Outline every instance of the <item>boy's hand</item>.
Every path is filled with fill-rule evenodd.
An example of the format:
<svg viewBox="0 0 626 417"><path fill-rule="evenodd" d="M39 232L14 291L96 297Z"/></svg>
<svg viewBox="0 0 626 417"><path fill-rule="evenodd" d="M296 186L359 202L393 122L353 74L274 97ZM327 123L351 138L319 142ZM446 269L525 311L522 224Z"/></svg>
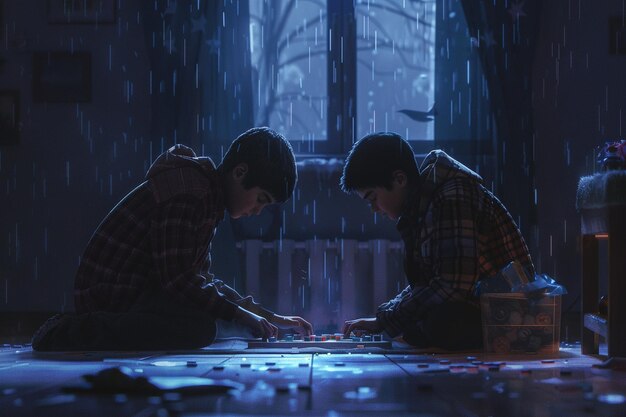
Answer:
<svg viewBox="0 0 626 417"><path fill-rule="evenodd" d="M343 329L344 337L349 337L351 332L360 333L379 333L383 331L383 329L378 323L375 318L360 318L353 320L349 320L344 323Z"/></svg>
<svg viewBox="0 0 626 417"><path fill-rule="evenodd" d="M235 322L248 328L254 337L259 337L267 340L270 337L277 337L278 329L266 319L240 307L236 311L234 319Z"/></svg>
<svg viewBox="0 0 626 417"><path fill-rule="evenodd" d="M307 336L313 334L312 326L309 322L298 316L285 316L274 314L274 317L270 320L273 324L282 329L294 329L300 334Z"/></svg>

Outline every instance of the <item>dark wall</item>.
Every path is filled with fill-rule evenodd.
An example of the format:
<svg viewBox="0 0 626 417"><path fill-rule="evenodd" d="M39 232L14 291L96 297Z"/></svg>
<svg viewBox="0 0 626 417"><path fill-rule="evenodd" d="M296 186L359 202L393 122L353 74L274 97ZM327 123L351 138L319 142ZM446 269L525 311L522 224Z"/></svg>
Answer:
<svg viewBox="0 0 626 417"><path fill-rule="evenodd" d="M573 309L579 310L576 300L580 292L580 218L574 207L577 184L580 176L592 173L594 169L594 147L605 141L624 137L626 130L626 55L609 54L609 19L613 17L624 18L623 1L613 0L600 2L559 0L543 2L542 25L534 68L533 103L536 130L535 147L538 219L538 246L540 250L534 258L541 271L549 274L566 284L570 294L564 301L564 308L574 303Z"/></svg>
<svg viewBox="0 0 626 417"><path fill-rule="evenodd" d="M160 144L151 142L148 136L150 124L150 108L148 96L148 68L142 27L137 23L137 15L126 10L127 2L122 2L116 24L49 24L44 1L4 1L0 55L5 61L0 73L0 88L18 90L20 99L20 139L18 144L0 147L0 182L2 186L0 216L0 310L58 310L71 307L71 287L74 272L83 249L96 226L117 201L137 184L147 167L160 150ZM84 102L35 102L33 98L33 58L39 53L57 52L88 52L91 62L91 97ZM55 78L52 69L50 75L42 75L42 82L70 86L72 79Z"/></svg>

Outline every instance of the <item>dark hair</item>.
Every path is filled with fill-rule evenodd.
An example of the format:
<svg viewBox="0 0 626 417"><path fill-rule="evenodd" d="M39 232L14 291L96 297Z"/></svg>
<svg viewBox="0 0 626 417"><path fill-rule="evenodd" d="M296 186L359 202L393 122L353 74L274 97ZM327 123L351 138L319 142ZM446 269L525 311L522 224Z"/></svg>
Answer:
<svg viewBox="0 0 626 417"><path fill-rule="evenodd" d="M230 172L237 164L244 163L248 165L248 171L242 183L246 190L257 186L269 192L277 202L283 202L291 198L297 179L297 173L294 153L291 146L284 136L267 127L258 127L246 131L233 141L223 158L219 168L221 172Z"/></svg>
<svg viewBox="0 0 626 417"><path fill-rule="evenodd" d="M402 170L407 176L409 183L414 183L419 175L419 171L412 148L407 141L397 134L392 132L379 132L367 135L354 144L346 159L340 184L343 191L349 193L359 189L371 187L384 187L391 190L393 178L393 171Z"/></svg>

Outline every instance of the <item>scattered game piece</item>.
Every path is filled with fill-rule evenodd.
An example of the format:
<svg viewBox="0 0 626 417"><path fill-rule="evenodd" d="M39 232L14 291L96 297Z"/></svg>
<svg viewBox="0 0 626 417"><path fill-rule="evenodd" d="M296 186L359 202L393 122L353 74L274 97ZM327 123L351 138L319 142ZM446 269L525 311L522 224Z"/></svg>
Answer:
<svg viewBox="0 0 626 417"><path fill-rule="evenodd" d="M276 337L273 337L273 336L269 338L268 341L269 342L275 342L277 341Z"/></svg>
<svg viewBox="0 0 626 417"><path fill-rule="evenodd" d="M220 365L215 365L217 366L213 366L213 369L217 371L221 371L224 370L224 366Z"/></svg>
<svg viewBox="0 0 626 417"><path fill-rule="evenodd" d="M278 372L282 370L282 368L278 367L269 367L268 370L270 372Z"/></svg>
<svg viewBox="0 0 626 417"><path fill-rule="evenodd" d="M307 363L299 363L299 365L297 366L302 367L307 367L310 365Z"/></svg>
<svg viewBox="0 0 626 417"><path fill-rule="evenodd" d="M343 362L336 362L335 365L337 367L344 367L345 365L345 363Z"/></svg>
<svg viewBox="0 0 626 417"><path fill-rule="evenodd" d="M418 363L417 366L419 368L428 368L429 366L429 364L427 363Z"/></svg>
<svg viewBox="0 0 626 417"><path fill-rule="evenodd" d="M541 360L541 364L542 363L546 364L555 363L555 360L551 359L545 359Z"/></svg>
<svg viewBox="0 0 626 417"><path fill-rule="evenodd" d="M242 363L241 362L240 367L245 368L250 368L251 366L251 364L249 363Z"/></svg>
<svg viewBox="0 0 626 417"><path fill-rule="evenodd" d="M266 364L264 365L269 366L275 366L276 364L276 362L273 362L269 361L264 363Z"/></svg>
<svg viewBox="0 0 626 417"><path fill-rule="evenodd" d="M189 367L197 367L198 365L196 361L187 361L186 366Z"/></svg>

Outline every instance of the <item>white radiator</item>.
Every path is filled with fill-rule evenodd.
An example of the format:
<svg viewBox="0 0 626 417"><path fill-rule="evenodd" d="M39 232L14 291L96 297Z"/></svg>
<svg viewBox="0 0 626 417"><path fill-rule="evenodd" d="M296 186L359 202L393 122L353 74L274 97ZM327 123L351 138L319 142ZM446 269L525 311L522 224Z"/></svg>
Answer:
<svg viewBox="0 0 626 417"><path fill-rule="evenodd" d="M245 240L238 244L244 271L245 292L252 295L265 306L281 314L299 314L313 323L316 332L332 332L340 330L345 320L373 315L377 306L396 295L406 284L403 268L403 245L400 241L378 240L360 241L344 239L340 240L318 240L296 241L284 239L272 242L263 242L259 240Z"/></svg>

